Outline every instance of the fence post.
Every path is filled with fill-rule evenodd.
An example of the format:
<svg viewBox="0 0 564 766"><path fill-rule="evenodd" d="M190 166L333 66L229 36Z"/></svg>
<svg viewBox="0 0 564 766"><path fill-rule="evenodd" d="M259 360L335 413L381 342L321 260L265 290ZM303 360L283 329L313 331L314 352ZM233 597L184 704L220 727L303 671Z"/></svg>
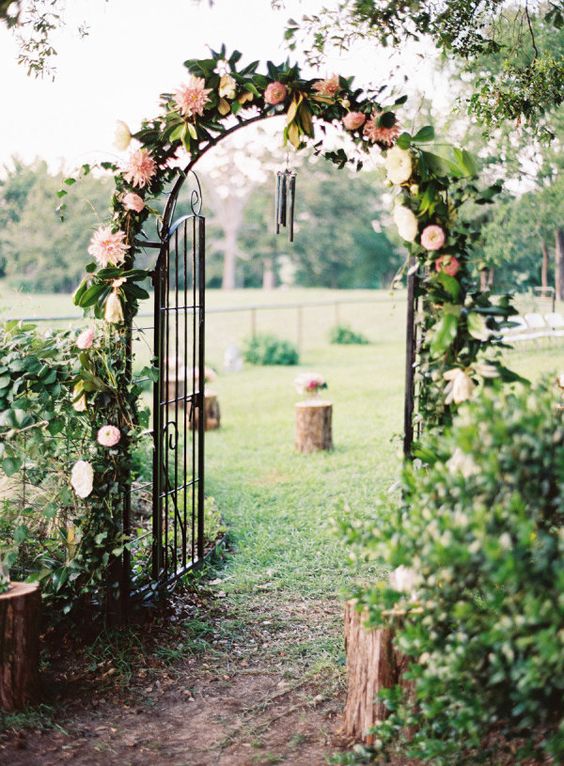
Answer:
<svg viewBox="0 0 564 766"><path fill-rule="evenodd" d="M301 354L302 349L303 339L303 311L302 313L303 306L299 305L297 308L297 344L298 350Z"/></svg>

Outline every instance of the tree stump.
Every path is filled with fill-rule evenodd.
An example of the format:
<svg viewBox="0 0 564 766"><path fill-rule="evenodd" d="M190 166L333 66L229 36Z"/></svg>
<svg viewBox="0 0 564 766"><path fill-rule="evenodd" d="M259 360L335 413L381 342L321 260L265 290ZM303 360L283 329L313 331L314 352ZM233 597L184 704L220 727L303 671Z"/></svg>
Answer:
<svg viewBox="0 0 564 766"><path fill-rule="evenodd" d="M211 391L206 391L204 395L204 427L206 431L218 429L220 427L221 419L220 406L218 400L217 394ZM194 429L198 429L199 419L199 409L194 407L192 421L192 426Z"/></svg>
<svg viewBox="0 0 564 766"><path fill-rule="evenodd" d="M309 453L322 450L329 450L333 449L332 428L332 403L328 401L317 400L299 402L295 405L296 417L296 426L295 445L298 452Z"/></svg>
<svg viewBox="0 0 564 766"><path fill-rule="evenodd" d="M369 733L371 727L384 720L389 713L383 701L375 700L376 695L383 689L391 688L399 683L406 688L410 688L410 683L402 679L402 675L407 665L406 659L395 650L393 643L394 631L393 627L368 630L363 626L367 616L366 612L358 612L354 601L347 601L345 608L345 638L348 678L347 696L344 715L343 733L347 739L363 742L368 745L374 744L374 735Z"/></svg>
<svg viewBox="0 0 564 766"><path fill-rule="evenodd" d="M39 586L35 584L21 583L13 583L9 591L0 595L0 707L6 711L19 710L36 701L39 693L39 636L41 600Z"/></svg>

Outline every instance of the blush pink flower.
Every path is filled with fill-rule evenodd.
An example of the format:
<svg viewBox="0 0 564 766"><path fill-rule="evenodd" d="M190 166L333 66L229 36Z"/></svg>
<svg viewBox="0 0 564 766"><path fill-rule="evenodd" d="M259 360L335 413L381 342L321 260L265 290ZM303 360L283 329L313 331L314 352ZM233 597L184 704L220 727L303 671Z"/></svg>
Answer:
<svg viewBox="0 0 564 766"><path fill-rule="evenodd" d="M363 126L366 120L366 116L360 112L356 112L350 111L343 119L343 124L346 129L351 131L356 130Z"/></svg>
<svg viewBox="0 0 564 766"><path fill-rule="evenodd" d="M421 235L421 244L427 251L436 251L442 248L446 239L444 230L439 225L428 225L423 231Z"/></svg>
<svg viewBox="0 0 564 766"><path fill-rule="evenodd" d="M450 276L455 276L461 268L460 263L456 257L448 255L444 255L435 260L435 268L437 272L443 272Z"/></svg>
<svg viewBox="0 0 564 766"><path fill-rule="evenodd" d="M156 164L147 149L142 148L132 153L129 158L128 163L124 171L124 179L134 187L143 188L148 185L155 174L157 170Z"/></svg>
<svg viewBox="0 0 564 766"><path fill-rule="evenodd" d="M371 142L381 144L386 147L390 147L394 144L401 132L400 126L394 114L390 112L384 113L373 112L372 116L366 123L364 127L364 134Z"/></svg>
<svg viewBox="0 0 564 766"><path fill-rule="evenodd" d="M119 429L112 425L105 425L98 430L97 437L98 443L102 446L110 448L116 446L120 441L121 437L121 433Z"/></svg>
<svg viewBox="0 0 564 766"><path fill-rule="evenodd" d="M95 330L92 328L87 328L78 335L76 342L76 344L79 349L84 350L90 349L92 347L95 335Z"/></svg>
<svg viewBox="0 0 564 766"><path fill-rule="evenodd" d="M269 84L265 90L264 97L265 102L270 105L276 105L282 103L286 98L288 93L287 88L283 83L276 81Z"/></svg>
<svg viewBox="0 0 564 766"><path fill-rule="evenodd" d="M341 88L338 75L334 74L331 78L315 82L312 87L319 95L331 98L334 98L339 92Z"/></svg>
<svg viewBox="0 0 564 766"><path fill-rule="evenodd" d="M122 230L113 233L110 226L102 226L94 234L89 245L88 252L98 263L102 267L121 265L124 261L129 247L125 242L126 235Z"/></svg>
<svg viewBox="0 0 564 766"><path fill-rule="evenodd" d="M203 115L206 103L208 102L208 96L212 89L205 88L205 79L191 76L187 84L182 85L175 91L174 100L180 112L184 117L189 118Z"/></svg>
<svg viewBox="0 0 564 766"><path fill-rule="evenodd" d="M80 460L73 465L71 472L71 484L76 495L80 498L85 498L89 496L93 489L94 471L92 466L88 461Z"/></svg>
<svg viewBox="0 0 564 766"><path fill-rule="evenodd" d="M143 198L139 195L133 192L129 192L123 196L122 201L124 208L131 211L139 213L144 209L145 205Z"/></svg>

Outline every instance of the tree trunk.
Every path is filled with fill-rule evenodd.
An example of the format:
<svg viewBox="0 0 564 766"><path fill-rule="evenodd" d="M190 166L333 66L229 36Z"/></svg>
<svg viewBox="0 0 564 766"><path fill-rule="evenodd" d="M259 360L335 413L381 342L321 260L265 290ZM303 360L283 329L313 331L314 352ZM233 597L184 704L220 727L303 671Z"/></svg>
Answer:
<svg viewBox="0 0 564 766"><path fill-rule="evenodd" d="M220 408L217 396L213 391L205 391L205 426L205 431L219 429L221 421ZM191 424L194 429L198 429L199 419L199 411L196 407L193 412L193 416Z"/></svg>
<svg viewBox="0 0 564 766"><path fill-rule="evenodd" d="M329 450L333 449L332 432L332 403L327 401L313 400L296 403L295 407L296 415L296 432L295 445L298 452L309 453L321 450Z"/></svg>
<svg viewBox="0 0 564 766"><path fill-rule="evenodd" d="M41 598L38 584L13 583L9 591L0 595L0 707L7 711L20 710L32 703L37 702L39 693L39 637Z"/></svg>
<svg viewBox="0 0 564 766"><path fill-rule="evenodd" d="M557 300L564 301L564 227L560 227L556 230L555 239L555 290Z"/></svg>
<svg viewBox="0 0 564 766"><path fill-rule="evenodd" d="M366 612L360 613L356 610L354 601L348 601L345 606L345 639L347 662L348 683L343 732L347 739L364 742L369 745L373 744L374 735L369 733L371 728L388 717L388 711L383 701L374 699L381 690L391 688L399 684L408 689L412 688L410 682L401 679L407 666L407 659L399 654L393 645L394 631L393 627L366 630L364 626Z"/></svg>
<svg viewBox="0 0 564 766"><path fill-rule="evenodd" d="M265 257L263 260L263 289L268 290L274 289L275 285L275 275L273 265L273 259L270 257Z"/></svg>
<svg viewBox="0 0 564 766"><path fill-rule="evenodd" d="M543 238L541 241L542 256L541 277L541 286L544 292L548 287L548 276L549 256L548 249L546 243Z"/></svg>

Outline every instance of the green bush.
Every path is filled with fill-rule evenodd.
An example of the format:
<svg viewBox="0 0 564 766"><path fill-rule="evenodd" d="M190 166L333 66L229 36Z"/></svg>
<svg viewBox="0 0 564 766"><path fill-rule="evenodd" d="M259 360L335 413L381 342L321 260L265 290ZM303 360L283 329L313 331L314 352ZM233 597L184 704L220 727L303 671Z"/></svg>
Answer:
<svg viewBox="0 0 564 766"><path fill-rule="evenodd" d="M564 752L562 733L557 734L558 712L564 685L562 635L564 569L561 564L564 496L564 431L561 415L547 381L535 387L519 386L512 392L489 388L477 400L462 407L452 427L442 436L425 437L419 455L425 467L407 466L403 473L401 507L359 528L348 527L347 538L363 552L393 568L404 566L415 585L411 595L380 583L358 592L359 602L367 606L373 626L387 622L382 612L395 608L406 615L397 627L397 647L412 660L408 674L415 683L415 698L409 701L399 687L387 694L391 715L377 730L379 747L385 751L403 747L405 754L439 766L470 762L497 763L498 750L513 739L521 740L512 763L519 763L536 749L560 762Z"/></svg>
<svg viewBox="0 0 564 766"><path fill-rule="evenodd" d="M249 363L257 365L297 365L299 362L299 354L297 348L290 342L268 334L260 334L252 337L246 341L243 350L244 359Z"/></svg>
<svg viewBox="0 0 564 766"><path fill-rule="evenodd" d="M369 344L368 338L361 333L355 331L347 325L339 324L331 328L330 333L330 344L347 345L365 345Z"/></svg>

